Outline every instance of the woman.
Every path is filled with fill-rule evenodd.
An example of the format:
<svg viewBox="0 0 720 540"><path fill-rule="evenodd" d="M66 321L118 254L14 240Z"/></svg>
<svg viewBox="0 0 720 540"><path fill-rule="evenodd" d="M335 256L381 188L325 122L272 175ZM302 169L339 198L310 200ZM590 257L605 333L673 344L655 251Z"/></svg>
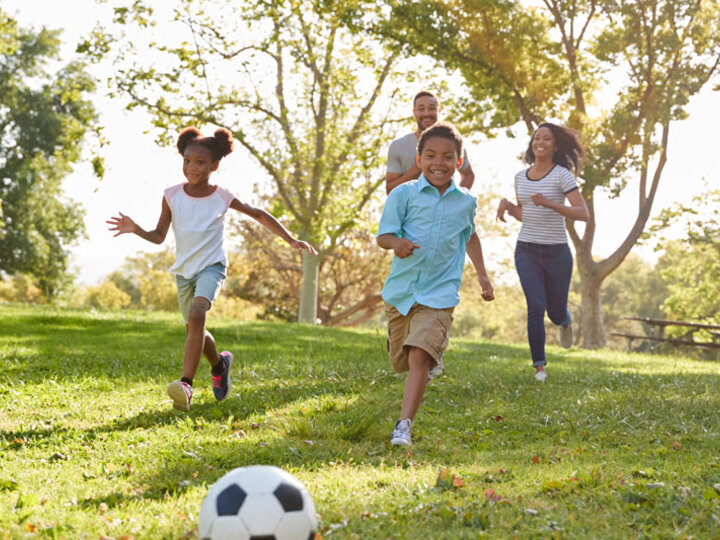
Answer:
<svg viewBox="0 0 720 540"><path fill-rule="evenodd" d="M559 343L567 349L573 342L572 318L567 306L573 262L565 229L565 218L587 222L588 210L575 178L580 169L584 151L575 133L570 129L549 123L541 123L535 131L528 146L524 161L531 166L515 175L516 204L503 198L498 205L497 218L504 222L506 212L522 223L515 251L515 263L527 303L527 330L533 364L536 370L535 378L542 382L546 380L545 336L544 315L546 310L551 321L559 327ZM566 198L570 206L565 205Z"/></svg>

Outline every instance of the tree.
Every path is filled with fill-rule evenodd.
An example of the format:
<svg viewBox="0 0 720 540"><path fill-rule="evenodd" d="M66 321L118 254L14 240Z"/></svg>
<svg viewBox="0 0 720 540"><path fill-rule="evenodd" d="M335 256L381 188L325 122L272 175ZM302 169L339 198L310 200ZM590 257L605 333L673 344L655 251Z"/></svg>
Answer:
<svg viewBox="0 0 720 540"><path fill-rule="evenodd" d="M417 52L432 55L463 74L471 95L463 104L469 125L490 134L520 122L530 134L543 119L555 119L581 132L589 152L580 187L590 210L590 219L581 232L572 221L566 225L575 248L582 298L580 318L584 347L593 348L605 345L600 289L607 276L620 266L645 229L665 166L672 122L686 117L685 108L691 97L716 75L720 58L720 11L717 0L652 0L619 2L614 0L543 0L534 6L502 0L392 1L394 16L380 31ZM592 252L597 228L594 199L600 189L619 197L632 182L637 194L637 209L634 224L610 256L596 261ZM600 106L610 85L616 92L611 106Z"/></svg>
<svg viewBox="0 0 720 540"><path fill-rule="evenodd" d="M689 206L677 205L663 212L658 220L661 230L673 223L684 222L685 227L684 238L677 240L665 240L660 247L664 252L658 263L659 270L667 284L669 293L663 305L666 316L671 319L711 324L720 324L720 291L717 278L720 273L720 190L715 189L702 196L696 196ZM677 329L668 328L669 333Z"/></svg>
<svg viewBox="0 0 720 540"><path fill-rule="evenodd" d="M277 216L287 218L292 231L318 248L319 256L303 254L299 320L314 323L317 315L318 267L337 250L384 179L379 168L383 156L381 150L389 137L388 101L384 87L397 76L398 53L362 30L365 22L380 16L376 3L359 0L344 1L256 0L240 3L180 0L174 4L175 35L180 43L160 43L152 40L155 15L149 4L138 0L128 7L116 7L114 25L96 28L80 49L96 58L111 57L116 67L115 94L129 98L129 107L142 107L150 112L166 143L180 127L190 123L226 127L270 177L275 202L271 210Z"/></svg>
<svg viewBox="0 0 720 540"><path fill-rule="evenodd" d="M380 292L389 269L390 259L385 252L377 247L369 212L358 218L359 226L345 233L333 251L321 260L319 267L318 309L317 316L322 324L332 326L349 326L363 323L370 319L379 311L382 304ZM265 229L253 222L245 220L239 224L240 252L232 259L231 270L236 275L228 277L227 289L229 293L264 306L263 316L290 320L297 311L297 299L302 280L302 265L298 255L287 250L284 245Z"/></svg>
<svg viewBox="0 0 720 540"><path fill-rule="evenodd" d="M35 277L45 296L52 299L68 274L68 247L84 233L83 212L77 204L62 197L61 182L80 158L86 135L94 129L96 117L94 109L86 96L95 88L82 63L71 63L61 68L51 63L59 58L59 32L43 29L37 31L20 28L14 20L0 10L0 220L0 270L8 274L25 273ZM95 159L96 172L101 173L102 161Z"/></svg>

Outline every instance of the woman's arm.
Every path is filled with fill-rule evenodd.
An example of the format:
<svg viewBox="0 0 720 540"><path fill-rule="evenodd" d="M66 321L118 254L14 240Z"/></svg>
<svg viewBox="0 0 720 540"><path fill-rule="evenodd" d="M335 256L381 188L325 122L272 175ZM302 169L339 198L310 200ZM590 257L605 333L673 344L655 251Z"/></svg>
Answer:
<svg viewBox="0 0 720 540"><path fill-rule="evenodd" d="M522 221L522 206L519 202L516 204L511 203L507 198L502 198L498 206L496 217L498 220L505 222L505 212L506 212L513 217L518 221Z"/></svg>
<svg viewBox="0 0 720 540"><path fill-rule="evenodd" d="M587 221L589 217L587 206L578 188L566 194L566 198L570 202L570 206L553 202L543 195L539 193L532 196L533 204L551 209L567 218L578 221Z"/></svg>

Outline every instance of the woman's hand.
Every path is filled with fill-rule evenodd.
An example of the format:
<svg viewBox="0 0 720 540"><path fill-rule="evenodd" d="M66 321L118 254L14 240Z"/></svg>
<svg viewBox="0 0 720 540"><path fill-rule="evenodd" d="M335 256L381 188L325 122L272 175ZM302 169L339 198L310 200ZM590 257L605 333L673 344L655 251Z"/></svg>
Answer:
<svg viewBox="0 0 720 540"><path fill-rule="evenodd" d="M553 208L554 203L544 195L540 193L532 195L532 200L535 205L544 207L549 208Z"/></svg>
<svg viewBox="0 0 720 540"><path fill-rule="evenodd" d="M497 219L503 222L506 222L505 218L505 214L508 209L509 202L506 198L502 198L500 201L497 209L496 218Z"/></svg>

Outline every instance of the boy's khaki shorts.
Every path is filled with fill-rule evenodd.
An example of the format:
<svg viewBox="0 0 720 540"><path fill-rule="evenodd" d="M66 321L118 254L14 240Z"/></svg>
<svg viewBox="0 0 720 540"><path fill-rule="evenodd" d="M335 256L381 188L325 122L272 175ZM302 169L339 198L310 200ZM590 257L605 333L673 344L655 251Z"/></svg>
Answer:
<svg viewBox="0 0 720 540"><path fill-rule="evenodd" d="M409 347L417 347L428 353L433 359L437 363L449 343L449 333L453 320L454 307L438 309L415 303L405 317L396 308L386 303L385 310L388 321L388 350L391 363L395 372L403 372L409 370L408 357Z"/></svg>

